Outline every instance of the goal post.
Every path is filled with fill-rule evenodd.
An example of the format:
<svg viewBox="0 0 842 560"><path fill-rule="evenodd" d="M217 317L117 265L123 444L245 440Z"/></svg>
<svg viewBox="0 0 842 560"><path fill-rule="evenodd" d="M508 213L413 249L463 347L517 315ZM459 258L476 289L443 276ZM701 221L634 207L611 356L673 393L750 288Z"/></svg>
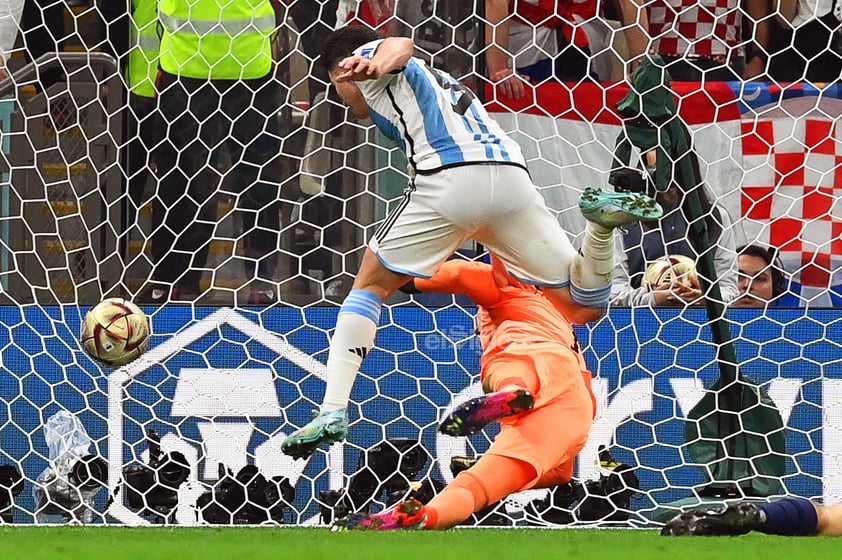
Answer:
<svg viewBox="0 0 842 560"><path fill-rule="evenodd" d="M102 4L95 2L65 12L67 51L26 64L20 43L10 59L11 81L0 81L3 152L0 194L0 524L87 523L106 525L327 525L345 508L378 510L411 493L427 498L488 449L498 427L467 438L450 438L435 431L441 418L464 400L479 395L480 348L475 332L475 306L462 297L397 294L385 304L376 341L351 395L349 438L301 462L280 453L284 437L309 421L323 394L328 343L369 236L398 201L408 178L405 157L366 121L355 121L315 76L320 25L289 8L279 14L276 78L286 86L278 107L281 152L270 171L278 184L279 262L273 278L278 304L249 305L249 281L241 272L246 259L242 194L226 188L233 164L223 151L214 156L211 173L223 182L212 198L216 213L198 299L144 307L154 331L148 353L121 369L102 369L85 354L77 338L85 311L105 296L132 297L145 285L151 272L152 214L159 184L151 173L139 212L131 215L123 150L132 139L123 125L129 107L119 60L102 51L107 29L96 23ZM769 447L776 473L745 471L745 453L730 446L734 433L709 433L706 418L743 412L709 396L719 377L722 340L713 335L714 321L702 307L660 308L612 306L601 320L575 329L592 377L598 411L570 485L516 494L472 518L465 525L652 527L693 502L712 480L746 491L759 478L773 482L750 497L764 500L792 494L834 503L842 499L842 436L840 363L842 231L837 189L842 185L841 85L766 81L672 82L671 91L705 184L728 215L737 244L773 245L787 274L785 306L725 311L738 370L763 411L778 414L782 425ZM533 180L577 247L585 224L576 201L586 186L608 188L623 121L616 107L630 91L621 62L625 49L622 23L572 19L564 25L605 33L602 54L611 56L611 79L539 84L522 99L505 98L487 77L484 2L372 0L343 2L391 33L412 36L427 63L450 71L480 94L492 115L522 147ZM44 429L62 411L75 415L85 432L69 432L85 449L55 455ZM39 71L59 66L68 77L42 90ZM764 440L766 427L744 421L737 432ZM477 257L474 245L459 249L463 258ZM698 452L699 444L715 447L712 459ZM737 461L740 469L719 469L722 462ZM331 2L317 2L321 19Z"/></svg>

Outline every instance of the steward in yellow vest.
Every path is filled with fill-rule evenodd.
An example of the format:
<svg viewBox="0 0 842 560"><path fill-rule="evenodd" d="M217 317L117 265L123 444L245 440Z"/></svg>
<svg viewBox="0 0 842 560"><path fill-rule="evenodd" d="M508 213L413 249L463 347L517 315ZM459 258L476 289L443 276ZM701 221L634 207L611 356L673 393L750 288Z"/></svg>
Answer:
<svg viewBox="0 0 842 560"><path fill-rule="evenodd" d="M159 17L162 29L160 66L164 71L178 76L201 79L225 80L254 79L266 76L272 69L272 41L275 35L276 23L274 8L269 0L201 0L189 2L182 0L160 0L159 5Z"/></svg>
<svg viewBox="0 0 842 560"><path fill-rule="evenodd" d="M216 190L224 176L225 191L234 193L242 232L236 232L238 250L222 260L242 260L244 280L252 290L247 303L270 304L278 297L275 279L280 215L278 209L278 185L267 171L282 149L277 112L283 101L275 75L272 48L277 26L275 10L270 0L158 0L157 5L161 41L157 84L157 106L165 136L153 152L159 181L152 214L152 259L154 266L150 285L135 298L142 303L161 304L171 300L194 301L206 292L202 274L209 269L208 256L218 217Z"/></svg>

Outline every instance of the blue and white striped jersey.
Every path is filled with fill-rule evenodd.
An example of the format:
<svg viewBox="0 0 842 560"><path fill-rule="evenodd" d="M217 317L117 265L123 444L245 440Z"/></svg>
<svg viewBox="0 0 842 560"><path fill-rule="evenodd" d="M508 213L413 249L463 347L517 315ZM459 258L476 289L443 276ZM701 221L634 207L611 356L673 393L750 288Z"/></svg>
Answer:
<svg viewBox="0 0 842 560"><path fill-rule="evenodd" d="M406 153L411 166L420 174L430 173L445 168L471 163L484 163L493 162L517 165L526 168L525 160L519 147L490 116L471 90L446 73L429 67L420 59L412 57L401 72L386 75L375 80L355 81L366 101L375 124L386 136L397 142ZM382 40L362 45L354 54L371 58Z"/></svg>

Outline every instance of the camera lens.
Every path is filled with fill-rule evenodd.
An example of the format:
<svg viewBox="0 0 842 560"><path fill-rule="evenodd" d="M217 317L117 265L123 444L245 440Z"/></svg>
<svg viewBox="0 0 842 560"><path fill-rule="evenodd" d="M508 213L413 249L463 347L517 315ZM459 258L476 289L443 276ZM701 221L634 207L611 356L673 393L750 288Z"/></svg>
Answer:
<svg viewBox="0 0 842 560"><path fill-rule="evenodd" d="M642 193L646 192L646 182L640 170L632 168L624 168L616 171L612 181L614 186L617 191L626 192Z"/></svg>
<svg viewBox="0 0 842 560"><path fill-rule="evenodd" d="M164 461L157 467L157 472L160 482L172 488L176 488L188 478L190 471L187 461L183 454L179 452L174 452L167 456Z"/></svg>
<svg viewBox="0 0 842 560"><path fill-rule="evenodd" d="M90 490L106 484L107 480L107 463L101 458L92 454L83 457L73 465L68 479L76 486L81 489Z"/></svg>

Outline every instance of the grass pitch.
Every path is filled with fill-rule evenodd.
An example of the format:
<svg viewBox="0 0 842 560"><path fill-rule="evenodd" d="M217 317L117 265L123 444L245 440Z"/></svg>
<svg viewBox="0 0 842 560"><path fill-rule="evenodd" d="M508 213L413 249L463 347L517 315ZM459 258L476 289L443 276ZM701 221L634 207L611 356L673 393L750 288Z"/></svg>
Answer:
<svg viewBox="0 0 842 560"><path fill-rule="evenodd" d="M287 560L327 559L332 560L438 560L577 559L590 560L600 558L678 560L719 560L765 558L807 559L838 558L842 540L831 538L812 538L775 537L758 534L735 537L666 538L651 530L562 529L558 530L524 529L459 529L442 532L422 531L390 532L353 532L333 533L325 528L133 528L105 527L24 527L0 526L0 560L52 560L56 559L103 560Z"/></svg>

